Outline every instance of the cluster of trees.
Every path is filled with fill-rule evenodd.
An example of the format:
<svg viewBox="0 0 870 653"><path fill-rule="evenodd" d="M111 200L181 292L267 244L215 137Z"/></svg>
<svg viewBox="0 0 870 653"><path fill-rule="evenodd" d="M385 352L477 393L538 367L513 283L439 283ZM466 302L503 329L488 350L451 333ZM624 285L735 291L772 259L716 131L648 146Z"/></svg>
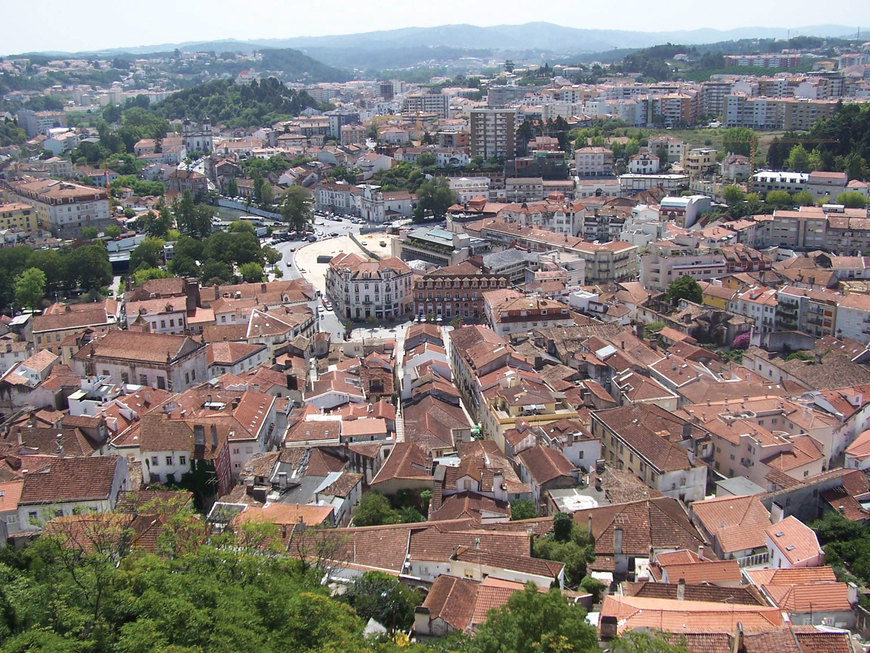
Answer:
<svg viewBox="0 0 870 653"><path fill-rule="evenodd" d="M40 308L45 297L52 297L57 294L67 296L77 291L94 295L103 291L112 282L112 270L106 249L102 242L91 243L85 239L56 250L46 249L33 249L25 245L0 249L0 306L4 311L13 308Z"/></svg>
<svg viewBox="0 0 870 653"><path fill-rule="evenodd" d="M555 513L552 533L535 539L533 543L533 553L534 557L561 562L565 563L565 575L567 583L573 587L594 587L598 594L603 588L596 585L594 580L586 576L587 563L594 560L594 542L588 532L565 513Z"/></svg>
<svg viewBox="0 0 870 653"><path fill-rule="evenodd" d="M382 494L370 491L364 494L353 514L353 525L358 526L368 526L403 523L412 523L426 521L423 511L428 510L428 504L431 499L431 491L423 491L428 494L419 493L401 492L391 499Z"/></svg>
<svg viewBox="0 0 870 653"><path fill-rule="evenodd" d="M444 216L448 208L456 202L456 194L451 190L446 177L433 177L422 184L417 190L417 204L414 210L413 218L416 223L431 217L437 219Z"/></svg>
<svg viewBox="0 0 870 653"><path fill-rule="evenodd" d="M870 531L859 522L851 521L834 511L827 511L823 517L810 525L816 533L826 555L826 563L833 567L840 581L855 581L858 585L867 586L870 582ZM870 601L861 593L861 603L864 608L870 609Z"/></svg>
<svg viewBox="0 0 870 653"><path fill-rule="evenodd" d="M155 105L154 110L158 115L168 119L188 118L198 121L208 119L235 127L260 126L297 115L304 109L317 107L317 103L305 92L289 88L275 78L271 77L246 84L236 84L231 80L216 80L177 92Z"/></svg>
<svg viewBox="0 0 870 653"><path fill-rule="evenodd" d="M5 147L11 145L16 145L24 143L27 139L26 132L18 125L16 121L5 117L3 120L0 120L0 147Z"/></svg>

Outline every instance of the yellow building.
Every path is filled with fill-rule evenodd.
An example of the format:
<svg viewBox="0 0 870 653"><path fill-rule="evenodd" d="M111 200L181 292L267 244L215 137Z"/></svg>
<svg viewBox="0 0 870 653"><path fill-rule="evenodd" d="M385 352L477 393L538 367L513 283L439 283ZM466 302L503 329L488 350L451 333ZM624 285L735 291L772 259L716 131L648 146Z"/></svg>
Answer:
<svg viewBox="0 0 870 653"><path fill-rule="evenodd" d="M736 289L731 287L723 281L723 285L716 285L712 283L701 283L703 303L705 305L724 310L728 310L731 299L735 293Z"/></svg>
<svg viewBox="0 0 870 653"><path fill-rule="evenodd" d="M28 204L18 202L10 203L0 204L0 230L8 230L14 232L21 232L32 233L38 229L38 214L35 208Z"/></svg>

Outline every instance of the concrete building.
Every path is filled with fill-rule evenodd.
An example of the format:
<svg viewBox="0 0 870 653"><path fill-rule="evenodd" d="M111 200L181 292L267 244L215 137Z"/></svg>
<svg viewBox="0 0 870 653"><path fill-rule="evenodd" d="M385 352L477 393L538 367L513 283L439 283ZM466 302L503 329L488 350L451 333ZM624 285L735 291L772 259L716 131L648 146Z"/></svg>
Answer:
<svg viewBox="0 0 870 653"><path fill-rule="evenodd" d="M338 312L350 319L361 320L371 317L378 319L397 320L411 314L413 305L411 284L412 276L410 268L400 259L392 257L376 261L368 261L354 253L338 255L331 260L326 273L326 292L332 299Z"/></svg>
<svg viewBox="0 0 870 653"><path fill-rule="evenodd" d="M487 160L491 158L503 157L507 158L514 156L516 148L515 129L516 111L512 109L473 109L470 113L471 145L471 157L480 156Z"/></svg>

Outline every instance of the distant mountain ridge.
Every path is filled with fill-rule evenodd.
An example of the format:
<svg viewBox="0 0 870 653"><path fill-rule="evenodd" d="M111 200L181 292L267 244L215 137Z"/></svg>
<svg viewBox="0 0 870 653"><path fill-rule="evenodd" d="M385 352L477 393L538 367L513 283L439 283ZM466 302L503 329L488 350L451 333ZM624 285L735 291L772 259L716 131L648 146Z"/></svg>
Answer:
<svg viewBox="0 0 870 653"><path fill-rule="evenodd" d="M724 30L708 28L651 32L619 30L573 28L546 22L532 22L518 25L504 25L485 27L463 24L444 25L433 27L412 27L343 35L258 39L243 41L233 39L166 44L98 50L92 53L115 54L125 52L132 54L194 49L224 51L250 51L265 48L339 48L379 49L386 45L399 46L439 46L463 48L509 50L534 49L573 52L588 52L603 51L614 48L640 48L668 42L696 44L751 38L786 38L797 35L827 37L844 37L869 31L866 27L837 25L813 25L796 28L746 27ZM42 53L54 55L68 53L51 51Z"/></svg>

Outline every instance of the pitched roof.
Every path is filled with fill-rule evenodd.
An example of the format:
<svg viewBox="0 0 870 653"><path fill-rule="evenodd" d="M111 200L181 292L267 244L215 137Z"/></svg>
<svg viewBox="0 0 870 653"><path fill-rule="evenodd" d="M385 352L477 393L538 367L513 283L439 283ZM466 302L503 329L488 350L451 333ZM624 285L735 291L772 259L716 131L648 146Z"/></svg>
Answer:
<svg viewBox="0 0 870 653"><path fill-rule="evenodd" d="M729 553L765 547L765 530L770 524L770 513L756 496L733 497L729 496L709 499L692 503L691 508L692 512L705 529L718 543L723 553Z"/></svg>
<svg viewBox="0 0 870 653"><path fill-rule="evenodd" d="M794 566L798 566L800 562L809 560L823 555L823 551L820 546L815 532L793 516L789 516L781 521L766 527L766 534L784 557Z"/></svg>
<svg viewBox="0 0 870 653"><path fill-rule="evenodd" d="M516 456L520 463L528 472L533 481L539 486L561 477L571 477L575 467L560 450L541 445L537 445L520 453Z"/></svg>
<svg viewBox="0 0 870 653"><path fill-rule="evenodd" d="M86 360L91 356L155 363L167 363L205 346L186 336L154 333L113 330L87 344L74 354L73 359Z"/></svg>
<svg viewBox="0 0 870 653"><path fill-rule="evenodd" d="M20 502L23 505L52 503L70 501L105 500L110 497L118 461L122 460L117 456L58 458L42 469L25 476Z"/></svg>

